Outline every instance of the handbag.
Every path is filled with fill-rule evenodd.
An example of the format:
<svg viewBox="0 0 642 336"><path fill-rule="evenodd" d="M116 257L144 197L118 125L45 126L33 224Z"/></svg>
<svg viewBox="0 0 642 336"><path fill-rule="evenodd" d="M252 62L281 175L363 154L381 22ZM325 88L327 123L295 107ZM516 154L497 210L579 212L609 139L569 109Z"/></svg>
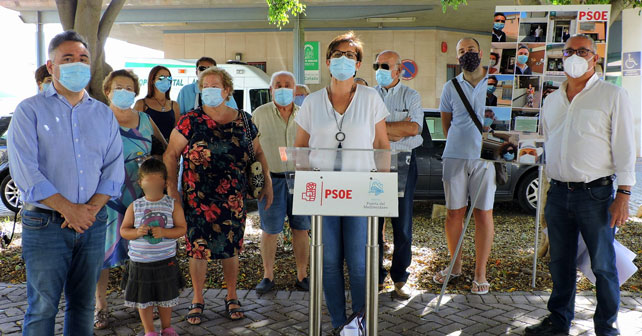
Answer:
<svg viewBox="0 0 642 336"><path fill-rule="evenodd" d="M348 319L342 326L338 328L340 336L367 336L366 330L365 323L366 325L365 316L365 312L361 311L362 312L357 312L352 314Z"/></svg>
<svg viewBox="0 0 642 336"><path fill-rule="evenodd" d="M481 123L478 119L474 113L473 109L463 91L459 83L456 78L452 78L452 82L459 95L460 98L465 106L468 113L470 117L480 133L482 134L482 139L484 132ZM508 181L508 177L507 168L506 164L498 162L494 162L494 164L496 175L496 185L505 185ZM485 145L482 142L482 152Z"/></svg>
<svg viewBox="0 0 642 336"><path fill-rule="evenodd" d="M239 110L243 118L245 136L248 142L248 146L250 158L250 164L247 166L246 175L248 183L248 194L249 198L259 199L258 198L265 184L265 177L263 173L262 163L256 160L252 139L250 125L245 112Z"/></svg>

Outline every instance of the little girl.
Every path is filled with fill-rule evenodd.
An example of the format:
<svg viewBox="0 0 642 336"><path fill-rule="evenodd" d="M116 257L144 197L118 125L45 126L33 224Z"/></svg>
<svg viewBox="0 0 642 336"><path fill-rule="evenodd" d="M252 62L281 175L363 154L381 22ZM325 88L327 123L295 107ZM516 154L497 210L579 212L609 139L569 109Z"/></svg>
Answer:
<svg viewBox="0 0 642 336"><path fill-rule="evenodd" d="M178 336L171 326L172 307L178 304L179 291L183 284L182 277L176 258L176 239L186 234L186 223L182 206L176 201L164 194L167 176L167 169L161 160L150 158L142 163L139 169L139 183L145 196L134 201L126 211L120 231L122 238L129 240L129 253L130 260L123 282L125 282L125 306L137 308L145 331L145 336L158 336L153 323L153 307L157 306L160 313L162 336Z"/></svg>

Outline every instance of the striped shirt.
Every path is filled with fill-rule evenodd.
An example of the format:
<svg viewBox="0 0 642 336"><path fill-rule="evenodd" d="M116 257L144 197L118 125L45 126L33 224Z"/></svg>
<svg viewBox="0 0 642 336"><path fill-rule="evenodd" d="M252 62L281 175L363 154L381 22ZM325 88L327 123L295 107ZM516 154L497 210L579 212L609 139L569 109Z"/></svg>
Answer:
<svg viewBox="0 0 642 336"><path fill-rule="evenodd" d="M151 227L158 226L169 229L173 227L173 220L174 200L170 197L166 195L160 200L155 202L148 201L144 196L133 202L134 212L134 227L137 228L144 224ZM150 230L149 234L129 242L129 256L131 260L135 262L146 263L159 261L167 259L176 255L176 239L168 239L164 238L158 239L153 237Z"/></svg>
<svg viewBox="0 0 642 336"><path fill-rule="evenodd" d="M419 126L419 131L417 135L413 136L405 137L398 141L390 143L392 150L411 150L422 145L423 141L421 134L424 116L421 102L421 98L417 91L400 83L389 89L378 86L374 87L383 100L390 114L386 119L386 122L395 122L402 121L410 116L410 121L417 123Z"/></svg>

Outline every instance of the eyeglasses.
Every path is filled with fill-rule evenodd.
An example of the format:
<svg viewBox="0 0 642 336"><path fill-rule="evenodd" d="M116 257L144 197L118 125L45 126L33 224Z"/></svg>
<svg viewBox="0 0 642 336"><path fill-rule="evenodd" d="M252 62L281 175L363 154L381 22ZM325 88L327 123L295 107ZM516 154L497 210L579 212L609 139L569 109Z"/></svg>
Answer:
<svg viewBox="0 0 642 336"><path fill-rule="evenodd" d="M505 23L506 20L499 19L495 19L494 22L503 23Z"/></svg>
<svg viewBox="0 0 642 336"><path fill-rule="evenodd" d="M339 58L345 55L347 58L355 60L357 59L357 52L347 51L334 50L331 54L331 58Z"/></svg>
<svg viewBox="0 0 642 336"><path fill-rule="evenodd" d="M580 57L585 57L589 55L590 54L594 54L594 52L588 49L584 48L576 49L568 48L563 50L563 56L565 57L569 57L575 54L579 56Z"/></svg>
<svg viewBox="0 0 642 336"><path fill-rule="evenodd" d="M164 80L166 79L171 81L172 79L172 77L170 76L166 76L162 75L158 77L158 80Z"/></svg>
<svg viewBox="0 0 642 336"><path fill-rule="evenodd" d="M211 67L203 66L199 66L198 68L199 72L201 72L206 70Z"/></svg>
<svg viewBox="0 0 642 336"><path fill-rule="evenodd" d="M374 63L373 65L373 69L376 71L381 68L381 69L386 70L390 70L391 66L389 64L385 63Z"/></svg>

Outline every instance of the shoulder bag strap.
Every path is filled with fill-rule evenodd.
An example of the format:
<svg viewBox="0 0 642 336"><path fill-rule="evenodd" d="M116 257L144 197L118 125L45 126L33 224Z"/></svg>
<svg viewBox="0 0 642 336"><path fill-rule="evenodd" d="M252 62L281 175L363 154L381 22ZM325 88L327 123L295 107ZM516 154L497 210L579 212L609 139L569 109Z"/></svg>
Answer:
<svg viewBox="0 0 642 336"><path fill-rule="evenodd" d="M474 112L474 111L463 91L456 77L451 80L453 84L458 93L461 100L465 106L470 117L475 125L479 131L479 132L483 134L483 129L481 124Z"/></svg>
<svg viewBox="0 0 642 336"><path fill-rule="evenodd" d="M239 112L242 116L242 118L244 126L244 130L245 136L248 142L248 147L250 154L251 161L255 161L255 153L252 141L251 134L251 129L245 112L239 109Z"/></svg>

